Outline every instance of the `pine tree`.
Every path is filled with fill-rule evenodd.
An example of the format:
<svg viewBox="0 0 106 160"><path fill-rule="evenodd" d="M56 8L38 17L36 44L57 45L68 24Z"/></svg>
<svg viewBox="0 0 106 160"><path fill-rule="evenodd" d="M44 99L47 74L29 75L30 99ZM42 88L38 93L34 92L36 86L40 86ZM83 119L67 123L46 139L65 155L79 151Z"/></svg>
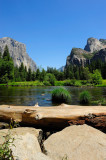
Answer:
<svg viewBox="0 0 106 160"><path fill-rule="evenodd" d="M4 49L3 58L4 60L9 61L11 59L10 56L8 46L6 45Z"/></svg>
<svg viewBox="0 0 106 160"><path fill-rule="evenodd" d="M31 81L32 79L32 75L31 68L28 69L27 77L27 81Z"/></svg>

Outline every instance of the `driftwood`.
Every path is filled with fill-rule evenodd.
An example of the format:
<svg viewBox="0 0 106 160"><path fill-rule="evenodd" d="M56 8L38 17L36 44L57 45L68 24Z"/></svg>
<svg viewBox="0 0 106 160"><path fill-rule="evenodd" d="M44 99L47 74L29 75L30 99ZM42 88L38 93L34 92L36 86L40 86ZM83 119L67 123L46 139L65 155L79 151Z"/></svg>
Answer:
<svg viewBox="0 0 106 160"><path fill-rule="evenodd" d="M36 127L43 128L56 128L60 129L65 127L69 125L78 124L82 124L86 123L96 127L98 128L102 128L104 131L106 128L106 106L84 106L70 105L62 104L59 106L48 107L30 106L16 106L4 105L0 105L0 121L9 122L11 118L16 121L21 123L22 124L32 126L32 125Z"/></svg>

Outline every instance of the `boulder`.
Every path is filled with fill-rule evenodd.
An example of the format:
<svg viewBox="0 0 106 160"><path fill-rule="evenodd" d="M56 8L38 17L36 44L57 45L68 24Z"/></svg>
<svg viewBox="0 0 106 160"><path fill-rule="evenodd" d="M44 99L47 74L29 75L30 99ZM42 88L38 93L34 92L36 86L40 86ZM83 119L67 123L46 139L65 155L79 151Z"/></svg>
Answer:
<svg viewBox="0 0 106 160"><path fill-rule="evenodd" d="M63 159L72 160L105 160L106 158L106 135L100 131L89 126L85 125L78 126L74 125L76 126L71 126L64 129L63 130L52 135L44 142L44 146L47 152L47 155L53 159L54 160L62 160L63 157Z"/></svg>
<svg viewBox="0 0 106 160"><path fill-rule="evenodd" d="M39 143L40 141L41 143L42 135L42 130L38 129L31 128L25 127L18 127L20 128L16 128L8 130L9 129L0 130L0 143L2 144L4 140L2 137L8 134L12 138L14 138L13 144L15 145L11 145L12 154L13 154L15 160L39 160L37 159L42 160L50 160L47 156L42 153L41 154L41 149Z"/></svg>

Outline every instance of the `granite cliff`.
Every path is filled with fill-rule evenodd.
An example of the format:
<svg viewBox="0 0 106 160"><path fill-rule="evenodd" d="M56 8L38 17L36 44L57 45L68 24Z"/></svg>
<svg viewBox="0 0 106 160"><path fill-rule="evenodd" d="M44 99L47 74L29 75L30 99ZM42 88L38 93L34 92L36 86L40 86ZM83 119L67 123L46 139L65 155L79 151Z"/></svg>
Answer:
<svg viewBox="0 0 106 160"><path fill-rule="evenodd" d="M4 49L6 45L7 45L9 49L10 55L12 58L14 62L14 65L19 67L23 61L24 66L25 66L28 68L26 69L31 68L32 71L36 71L37 67L35 63L29 56L26 52L26 48L25 44L19 42L13 39L8 37L3 37L5 38L0 38L0 48L2 55L4 50Z"/></svg>
<svg viewBox="0 0 106 160"><path fill-rule="evenodd" d="M89 38L87 41L87 43L84 49L78 48L74 48L72 49L70 54L67 58L66 63L66 67L70 65L70 64L79 66L83 66L83 68L86 64L90 64L91 61L95 60L100 59L104 62L106 62L106 39L100 39L100 40L93 38Z"/></svg>
<svg viewBox="0 0 106 160"><path fill-rule="evenodd" d="M88 38L87 43L84 49L85 50L92 53L96 51L98 51L104 48L106 48L106 43L105 45L106 40L101 39L99 40L95 38Z"/></svg>

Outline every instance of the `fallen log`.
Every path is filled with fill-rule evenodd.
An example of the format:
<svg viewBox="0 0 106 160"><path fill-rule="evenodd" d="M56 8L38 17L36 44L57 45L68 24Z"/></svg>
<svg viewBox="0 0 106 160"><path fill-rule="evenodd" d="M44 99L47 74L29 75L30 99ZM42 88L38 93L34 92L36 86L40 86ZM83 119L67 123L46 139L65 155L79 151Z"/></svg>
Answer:
<svg viewBox="0 0 106 160"><path fill-rule="evenodd" d="M30 126L34 126L40 128L46 128L44 127L51 129L49 128L55 129L53 128L61 129L67 126L75 124L80 124L89 123L93 124L98 127L100 126L104 131L106 128L106 106L84 106L70 105L62 104L58 106L47 107L29 106L16 106L4 105L0 105L0 121L9 122L10 120L11 119L24 125Z"/></svg>

